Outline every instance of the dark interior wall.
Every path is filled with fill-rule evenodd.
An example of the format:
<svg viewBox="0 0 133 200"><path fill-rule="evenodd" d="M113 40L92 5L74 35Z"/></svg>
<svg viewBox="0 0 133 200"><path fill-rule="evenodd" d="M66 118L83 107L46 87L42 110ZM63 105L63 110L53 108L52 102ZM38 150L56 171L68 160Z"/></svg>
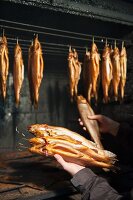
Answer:
<svg viewBox="0 0 133 200"><path fill-rule="evenodd" d="M1 98L0 105L0 136L1 144L0 146L1 150L16 148L19 139L21 139L21 135L16 131L16 127L21 132L25 133L29 138L30 136L26 131L27 125L34 123L46 123L54 125L66 127L84 134L77 121L78 117L79 117L76 105L71 103L69 97L69 87L67 65L67 54L63 55L55 55L45 54L45 43L44 46L44 62L45 60L44 77L41 86L40 93L39 106L38 110L34 110L31 106L29 95L29 88L27 76L27 52L23 53L25 69L25 77L22 89L20 106L16 110L14 103L13 78L12 79L13 59L13 50L9 48L10 68L10 73L8 79L7 90L7 96L5 104L3 104ZM130 26L108 22L70 14L40 8L0 1L0 19L18 22L40 26L64 30L93 35L100 35L106 37L122 38L132 31L132 26ZM98 113L102 113L120 120L127 120L132 117L133 110L132 109L132 89L133 81L131 76L132 68L132 62L129 63L125 102L123 104L115 103L108 105L101 103L93 109ZM83 46L90 45L91 41L76 40L71 38L53 37L47 34L39 34L39 38L41 42L51 42L69 45L79 45ZM18 31L14 29L9 29L8 26L5 30L6 37L21 38L19 39L29 40L29 45L34 33L32 32L28 32L29 26L25 32ZM128 46L129 55L132 56L132 48ZM102 43L98 43L98 48L103 48L104 44ZM81 62L83 62L83 53L79 57ZM80 81L79 89L82 91L82 84ZM1 21L1 26L3 29L5 23Z"/></svg>
<svg viewBox="0 0 133 200"><path fill-rule="evenodd" d="M111 22L108 22L100 20L87 17L74 15L67 13L44 9L32 6L28 6L24 5L11 3L3 1L1 1L0 4L1 11L0 14L0 18L8 20L20 22L24 23L49 27L54 28L83 33L94 35L99 35L107 37L113 37L120 38L127 34L132 30L132 26L129 26Z"/></svg>

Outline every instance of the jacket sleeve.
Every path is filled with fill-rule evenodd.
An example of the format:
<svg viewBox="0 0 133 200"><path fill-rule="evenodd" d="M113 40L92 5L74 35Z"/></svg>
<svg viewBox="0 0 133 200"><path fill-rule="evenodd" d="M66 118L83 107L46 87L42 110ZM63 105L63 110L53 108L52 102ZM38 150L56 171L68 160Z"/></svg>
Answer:
<svg viewBox="0 0 133 200"><path fill-rule="evenodd" d="M83 200L118 200L123 199L123 197L117 193L117 191L112 188L107 181L107 180L101 177L96 175L92 170L88 168L85 168L81 170L76 174L75 174L71 180L72 183L77 190L81 193L82 197Z"/></svg>

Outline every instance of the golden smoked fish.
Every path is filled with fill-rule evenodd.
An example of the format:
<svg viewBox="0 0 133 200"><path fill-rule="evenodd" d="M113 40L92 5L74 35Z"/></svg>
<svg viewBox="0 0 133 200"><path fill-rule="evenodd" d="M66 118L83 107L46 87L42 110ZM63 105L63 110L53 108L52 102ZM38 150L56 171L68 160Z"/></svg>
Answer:
<svg viewBox="0 0 133 200"><path fill-rule="evenodd" d="M20 46L18 42L18 41L17 39L17 43L14 49L14 58L13 73L13 81L14 85L15 99L16 107L18 107L20 100L20 94L24 78L24 65L22 55L22 51Z"/></svg>
<svg viewBox="0 0 133 200"><path fill-rule="evenodd" d="M113 77L112 82L113 88L114 98L116 102L118 99L119 86L120 82L120 78L121 74L120 69L120 55L118 47L116 47L116 44L112 55L112 64L113 68L112 73Z"/></svg>
<svg viewBox="0 0 133 200"><path fill-rule="evenodd" d="M3 35L2 39L1 37L0 40L0 86L1 94L4 101L6 97L6 85L8 74L9 68L9 64L8 49L7 42L7 38Z"/></svg>
<svg viewBox="0 0 133 200"><path fill-rule="evenodd" d="M70 45L68 57L68 61L69 77L69 82L70 92L71 102L73 102L74 98L76 98L78 91L78 83L80 78L81 68L81 64L78 60L78 55L76 50L74 48L73 52Z"/></svg>
<svg viewBox="0 0 133 200"><path fill-rule="evenodd" d="M30 96L31 104L33 105L34 104L33 91L32 75L32 73L31 69L32 69L31 63L33 51L33 40L29 48L28 53L28 76L29 84Z"/></svg>
<svg viewBox="0 0 133 200"><path fill-rule="evenodd" d="M127 68L127 58L126 47L125 49L124 45L123 43L122 48L120 54L120 70L121 74L120 81L120 95L122 101L124 97L124 91L126 82Z"/></svg>
<svg viewBox="0 0 133 200"><path fill-rule="evenodd" d="M90 53L86 48L86 52L84 58L83 67L83 71L82 69L83 73L83 85L84 89L85 97L88 98L88 94L89 84L89 65L90 57Z"/></svg>
<svg viewBox="0 0 133 200"><path fill-rule="evenodd" d="M104 103L108 103L109 99L109 93L112 77L112 64L110 56L111 49L110 51L110 49L106 44L103 50L102 59L102 80L103 96L103 101Z"/></svg>
<svg viewBox="0 0 133 200"><path fill-rule="evenodd" d="M38 39L38 38L37 34L35 38L33 41L33 46L30 47L29 54L28 69L28 73L30 89L30 95L32 92L33 96L31 94L31 100L33 101L34 107L34 108L38 108L39 94L40 87L43 76L44 63L42 54L42 50L41 45Z"/></svg>
<svg viewBox="0 0 133 200"><path fill-rule="evenodd" d="M79 164L85 166L93 166L105 168L113 168L116 160L116 155L111 152L104 150L99 150L96 146L92 141L88 140L79 134L63 127L52 126L45 124L33 124L28 127L28 131L34 134L36 136L33 138L29 139L30 144L32 145L29 149L32 153L36 153L45 156L54 156L54 154L59 154L67 161Z"/></svg>
<svg viewBox="0 0 133 200"><path fill-rule="evenodd" d="M77 104L80 116L83 123L90 135L92 139L95 143L99 149L103 149L102 142L101 144L100 137L100 133L98 124L96 120L92 120L88 119L88 115L92 116L93 115L95 114L93 110L87 101L84 97L80 95L80 96L77 97Z"/></svg>
<svg viewBox="0 0 133 200"><path fill-rule="evenodd" d="M97 104L98 96L98 91L97 93L98 85L98 80L100 72L100 56L98 52L98 49L95 43L93 41L90 54L89 70L89 83L88 96L87 100L88 98L88 102L91 102L91 98L94 97Z"/></svg>
<svg viewBox="0 0 133 200"><path fill-rule="evenodd" d="M75 68L73 64L74 60L73 62L73 52L70 46L69 50L68 59L68 66L69 72L68 70L69 76L69 86L71 102L73 102L74 97L75 93Z"/></svg>

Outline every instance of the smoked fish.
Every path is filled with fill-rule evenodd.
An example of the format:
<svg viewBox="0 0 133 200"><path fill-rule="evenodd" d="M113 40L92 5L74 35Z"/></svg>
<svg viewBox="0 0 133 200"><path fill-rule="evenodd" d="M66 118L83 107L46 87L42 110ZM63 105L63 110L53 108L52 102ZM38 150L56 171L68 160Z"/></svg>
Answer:
<svg viewBox="0 0 133 200"><path fill-rule="evenodd" d="M69 80L69 84L70 92L71 102L74 102L72 101L76 98L78 91L78 83L80 79L81 69L81 64L78 60L78 55L76 50L74 49L73 51L70 46L69 50L68 59L68 66Z"/></svg>
<svg viewBox="0 0 133 200"><path fill-rule="evenodd" d="M9 62L8 51L7 40L6 36L2 35L4 36L0 38L0 86L1 94L4 101L6 97L6 91L7 89L6 86L7 88L6 84L9 71Z"/></svg>
<svg viewBox="0 0 133 200"><path fill-rule="evenodd" d="M127 56L126 49L123 44L122 47L120 54L120 74L121 72L120 81L120 95L122 101L124 97L124 91L126 82L127 68Z"/></svg>
<svg viewBox="0 0 133 200"><path fill-rule="evenodd" d="M113 77L112 82L114 97L115 101L119 100L118 99L119 90L120 78L121 74L120 67L120 55L118 47L115 46L112 56L112 64L113 68L112 73Z"/></svg>
<svg viewBox="0 0 133 200"><path fill-rule="evenodd" d="M88 117L89 114L91 116L95 114L93 110L87 101L84 97L80 95L80 96L77 97L77 105L81 119L83 123L90 135L93 140L97 146L97 148L102 149L104 149L102 144L100 140L100 133L98 124L96 120L90 120Z"/></svg>
<svg viewBox="0 0 133 200"><path fill-rule="evenodd" d="M98 52L98 49L95 43L93 41L90 54L89 70L89 83L88 96L87 100L88 98L88 102L91 102L91 98L94 97L97 104L98 96L98 80L100 73L100 56Z"/></svg>
<svg viewBox="0 0 133 200"><path fill-rule="evenodd" d="M105 45L104 50L103 48L102 61L102 80L103 96L103 101L104 103L108 103L109 101L109 92L111 84L112 76L112 64L110 56L111 51L109 47L107 46L109 45Z"/></svg>
<svg viewBox="0 0 133 200"><path fill-rule="evenodd" d="M14 49L14 58L13 73L13 81L14 85L15 99L16 107L18 107L20 100L20 94L24 78L24 65L22 55L22 50L18 42L18 41L17 39L17 43Z"/></svg>
<svg viewBox="0 0 133 200"><path fill-rule="evenodd" d="M36 35L35 39L33 41L33 45L30 46L29 55L28 60L29 58L28 65L28 70L29 84L30 88L31 100L34 105L34 108L38 108L39 94L40 87L43 76L44 64L42 53L42 50L41 45L38 39L38 35Z"/></svg>

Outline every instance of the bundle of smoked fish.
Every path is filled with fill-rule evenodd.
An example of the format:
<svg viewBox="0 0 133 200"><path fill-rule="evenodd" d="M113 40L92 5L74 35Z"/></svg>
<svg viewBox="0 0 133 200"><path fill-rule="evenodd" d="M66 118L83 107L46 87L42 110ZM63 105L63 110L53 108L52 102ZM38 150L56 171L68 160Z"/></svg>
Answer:
<svg viewBox="0 0 133 200"><path fill-rule="evenodd" d="M91 98L93 97L95 98L95 102L97 103L98 97L98 88L99 84L100 68L100 56L98 52L98 49L96 45L93 40L91 48L91 51L86 51L85 58L84 57L83 72L83 79L85 91L85 95L88 102L91 102Z"/></svg>
<svg viewBox="0 0 133 200"><path fill-rule="evenodd" d="M108 94L109 90L110 84L112 81L113 94L114 100L117 101L120 99L120 101L122 101L124 97L124 92L126 80L127 68L127 59L126 48L124 47L124 43L122 43L122 48L120 52L117 46L115 41L115 46L113 50L112 50L106 45L103 52L102 72L102 82L104 98L104 101L106 104L109 100Z"/></svg>
<svg viewBox="0 0 133 200"><path fill-rule="evenodd" d="M73 51L70 46L69 50L68 61L68 66L69 80L69 84L70 92L71 102L73 102L77 96L78 92L78 83L80 79L81 68L81 64L78 59L78 55L76 50L74 49Z"/></svg>
<svg viewBox="0 0 133 200"><path fill-rule="evenodd" d="M43 76L44 64L41 45L38 39L38 35L36 35L30 47L29 46L28 63L28 77L29 81L30 95L32 105L34 105L34 108L38 108L39 95L39 91L40 89L41 83Z"/></svg>
<svg viewBox="0 0 133 200"><path fill-rule="evenodd" d="M29 149L30 152L39 154L45 156L54 156L54 154L58 154L62 156L66 161L76 163L85 166L94 166L102 168L113 169L115 164L116 159L116 155L109 151L103 150L104 149L99 149L95 143L85 138L79 134L68 129L62 127L52 126L45 124L33 124L28 127L28 131L32 133L35 137L29 139L30 144L32 145Z"/></svg>
<svg viewBox="0 0 133 200"><path fill-rule="evenodd" d="M85 58L84 56L83 71L83 81L85 93L85 96L88 102L91 103L91 98L93 97L95 98L95 102L97 103L98 97L98 92L100 80L102 82L103 96L103 101L104 103L108 103L112 97L117 102L119 98L120 100L121 101L122 101L124 97L124 92L126 80L127 68L127 59L126 48L124 47L124 43L122 43L122 48L120 52L115 42L115 46L112 50L107 43L107 40L104 49L103 48L101 69L100 71L100 56L98 52L98 49L96 45L93 40L91 51L86 51Z"/></svg>
<svg viewBox="0 0 133 200"><path fill-rule="evenodd" d="M0 39L0 86L1 94L4 101L6 97L7 84L7 80L9 68L9 61L8 52L7 39L5 35L3 33L3 35Z"/></svg>
<svg viewBox="0 0 133 200"><path fill-rule="evenodd" d="M104 103L108 103L110 98L109 95L111 84L112 79L113 75L112 73L113 69L111 58L111 52L112 54L111 48L107 45L107 41L106 44L103 50L102 59L102 70L101 68L102 74L102 80L103 96L103 101Z"/></svg>
<svg viewBox="0 0 133 200"><path fill-rule="evenodd" d="M24 65L22 55L22 51L20 46L18 42L18 39L15 47L14 50L14 59L13 74L13 81L14 85L15 99L16 107L18 107L20 100L20 94L24 78Z"/></svg>

